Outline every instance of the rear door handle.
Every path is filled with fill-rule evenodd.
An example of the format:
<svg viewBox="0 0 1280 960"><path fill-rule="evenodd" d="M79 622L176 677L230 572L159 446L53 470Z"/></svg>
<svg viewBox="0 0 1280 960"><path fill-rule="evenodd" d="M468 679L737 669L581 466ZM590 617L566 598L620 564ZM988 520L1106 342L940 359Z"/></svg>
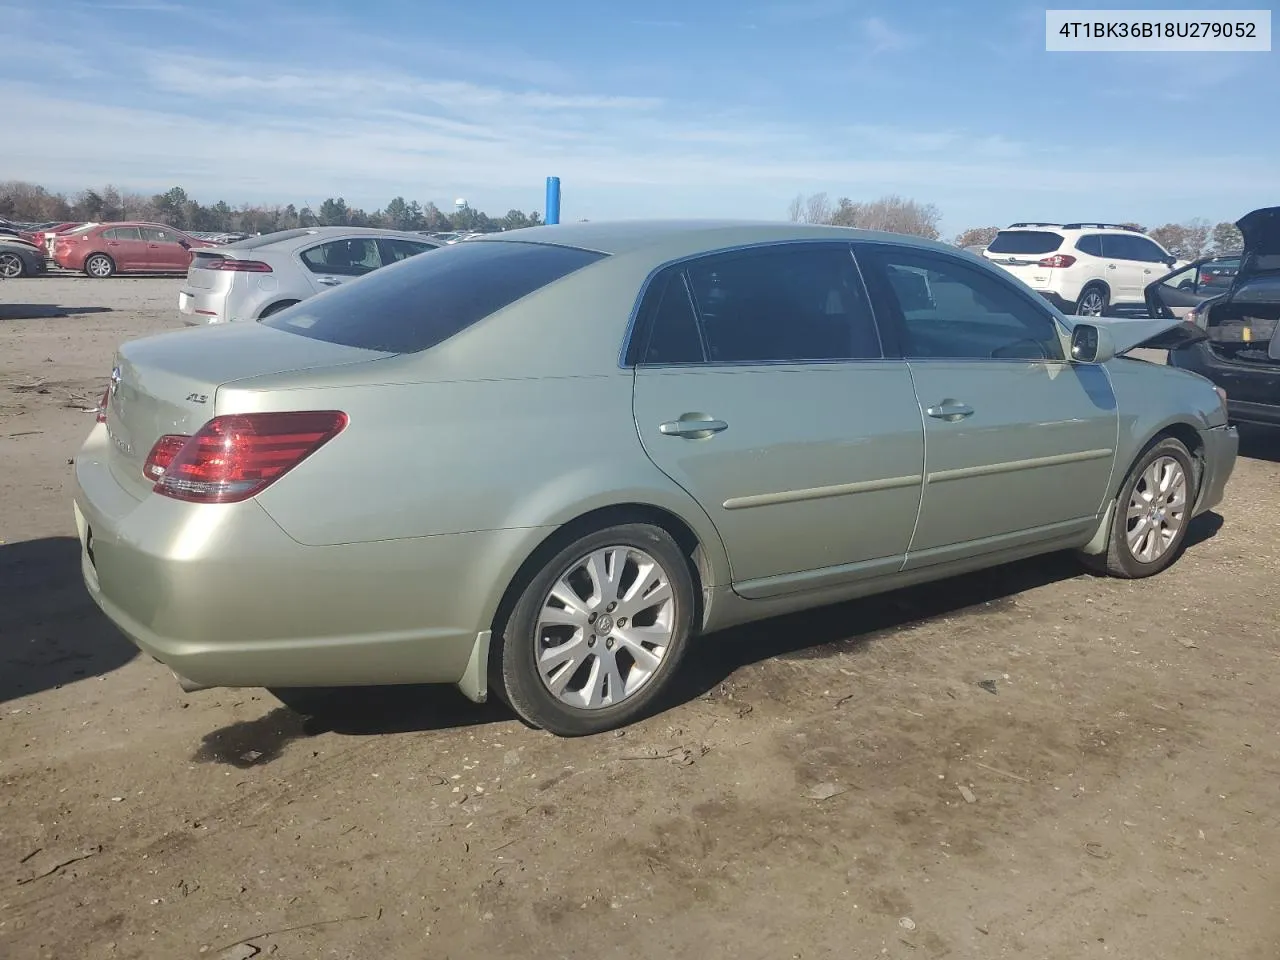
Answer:
<svg viewBox="0 0 1280 960"><path fill-rule="evenodd" d="M1109 263L1107 266L1108 269L1112 269L1113 270L1117 268L1117 265L1113 263Z"/></svg>
<svg viewBox="0 0 1280 960"><path fill-rule="evenodd" d="M702 439L727 429L728 425L725 421L705 418L687 419L683 417L679 420L664 422L659 425L660 434L693 439Z"/></svg>
<svg viewBox="0 0 1280 960"><path fill-rule="evenodd" d="M945 399L939 404L926 409L927 416L948 421L957 421L972 415L974 411L972 407L964 403L951 399Z"/></svg>
<svg viewBox="0 0 1280 960"><path fill-rule="evenodd" d="M332 286L341 285L341 280L331 277L319 277L317 281L320 285Z"/></svg>

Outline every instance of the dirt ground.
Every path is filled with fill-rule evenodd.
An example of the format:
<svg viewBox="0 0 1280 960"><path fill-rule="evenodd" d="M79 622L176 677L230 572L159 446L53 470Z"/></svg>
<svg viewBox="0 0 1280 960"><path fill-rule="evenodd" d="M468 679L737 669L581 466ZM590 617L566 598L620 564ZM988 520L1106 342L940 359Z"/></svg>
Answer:
<svg viewBox="0 0 1280 960"><path fill-rule="evenodd" d="M117 341L176 327L177 280L51 278L0 282L0 956L14 960L280 956L284 958L641 957L826 958L1257 958L1280 956L1280 651L1275 642L1280 443L1250 436L1220 514L1201 518L1186 556L1164 576L1131 584L1083 576L1069 558L1055 557L708 637L695 648L669 710L625 732L569 742L527 729L497 706L474 707L449 688L347 691L303 717L260 689L182 694L163 666L137 655L94 608L81 585L69 494L70 460L85 435Z"/></svg>

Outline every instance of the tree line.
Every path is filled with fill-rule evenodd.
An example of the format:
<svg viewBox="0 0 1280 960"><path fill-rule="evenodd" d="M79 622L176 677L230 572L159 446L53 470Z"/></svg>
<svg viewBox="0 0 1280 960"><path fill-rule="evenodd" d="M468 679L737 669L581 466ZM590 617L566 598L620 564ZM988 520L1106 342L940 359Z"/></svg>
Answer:
<svg viewBox="0 0 1280 960"><path fill-rule="evenodd" d="M941 213L935 205L891 195L869 202L856 202L843 197L833 204L826 193L816 193L808 196L798 195L790 202L789 215L793 222L835 225L914 235L936 240L941 236L939 228ZM1243 242L1239 229L1231 221L1213 224L1201 217L1177 223L1170 222L1151 228L1132 222L1122 224L1148 235L1180 259L1194 260L1207 256L1240 252ZM951 241L958 247L989 245L1001 228L996 226L967 228Z"/></svg>
<svg viewBox="0 0 1280 960"><path fill-rule="evenodd" d="M528 214L514 208L499 218L468 207L446 214L431 202L424 204L397 196L382 209L371 212L347 204L342 197L325 199L315 210L306 205L240 205L234 208L223 200L207 206L191 198L181 186L153 195L124 191L110 185L96 189L84 189L71 196L23 181L0 182L0 217L19 222L143 220L162 223L183 230L218 232L263 233L306 226L373 226L403 230L494 232L538 225L542 222L539 211Z"/></svg>

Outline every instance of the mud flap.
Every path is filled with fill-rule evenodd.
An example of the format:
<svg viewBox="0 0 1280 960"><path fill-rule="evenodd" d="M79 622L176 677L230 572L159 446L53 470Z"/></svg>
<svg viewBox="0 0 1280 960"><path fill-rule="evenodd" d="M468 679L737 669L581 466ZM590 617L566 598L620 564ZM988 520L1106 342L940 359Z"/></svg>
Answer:
<svg viewBox="0 0 1280 960"><path fill-rule="evenodd" d="M478 633L464 674L457 684L464 696L476 703L486 703L487 697L489 652L493 631L486 630Z"/></svg>

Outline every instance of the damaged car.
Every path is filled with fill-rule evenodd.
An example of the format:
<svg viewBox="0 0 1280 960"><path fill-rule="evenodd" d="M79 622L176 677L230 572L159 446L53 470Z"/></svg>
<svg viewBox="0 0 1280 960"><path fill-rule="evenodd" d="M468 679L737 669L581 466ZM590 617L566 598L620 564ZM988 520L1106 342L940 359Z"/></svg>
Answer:
<svg viewBox="0 0 1280 960"><path fill-rule="evenodd" d="M1254 210L1236 223L1244 239L1243 251L1230 278L1223 284L1198 284L1196 291L1179 290L1167 277L1148 286L1146 293L1151 316L1167 320L1177 318L1202 330L1203 336L1169 351L1169 365L1204 376L1226 392L1229 415L1233 422L1280 426L1280 339L1276 335L1280 309L1280 206Z"/></svg>

